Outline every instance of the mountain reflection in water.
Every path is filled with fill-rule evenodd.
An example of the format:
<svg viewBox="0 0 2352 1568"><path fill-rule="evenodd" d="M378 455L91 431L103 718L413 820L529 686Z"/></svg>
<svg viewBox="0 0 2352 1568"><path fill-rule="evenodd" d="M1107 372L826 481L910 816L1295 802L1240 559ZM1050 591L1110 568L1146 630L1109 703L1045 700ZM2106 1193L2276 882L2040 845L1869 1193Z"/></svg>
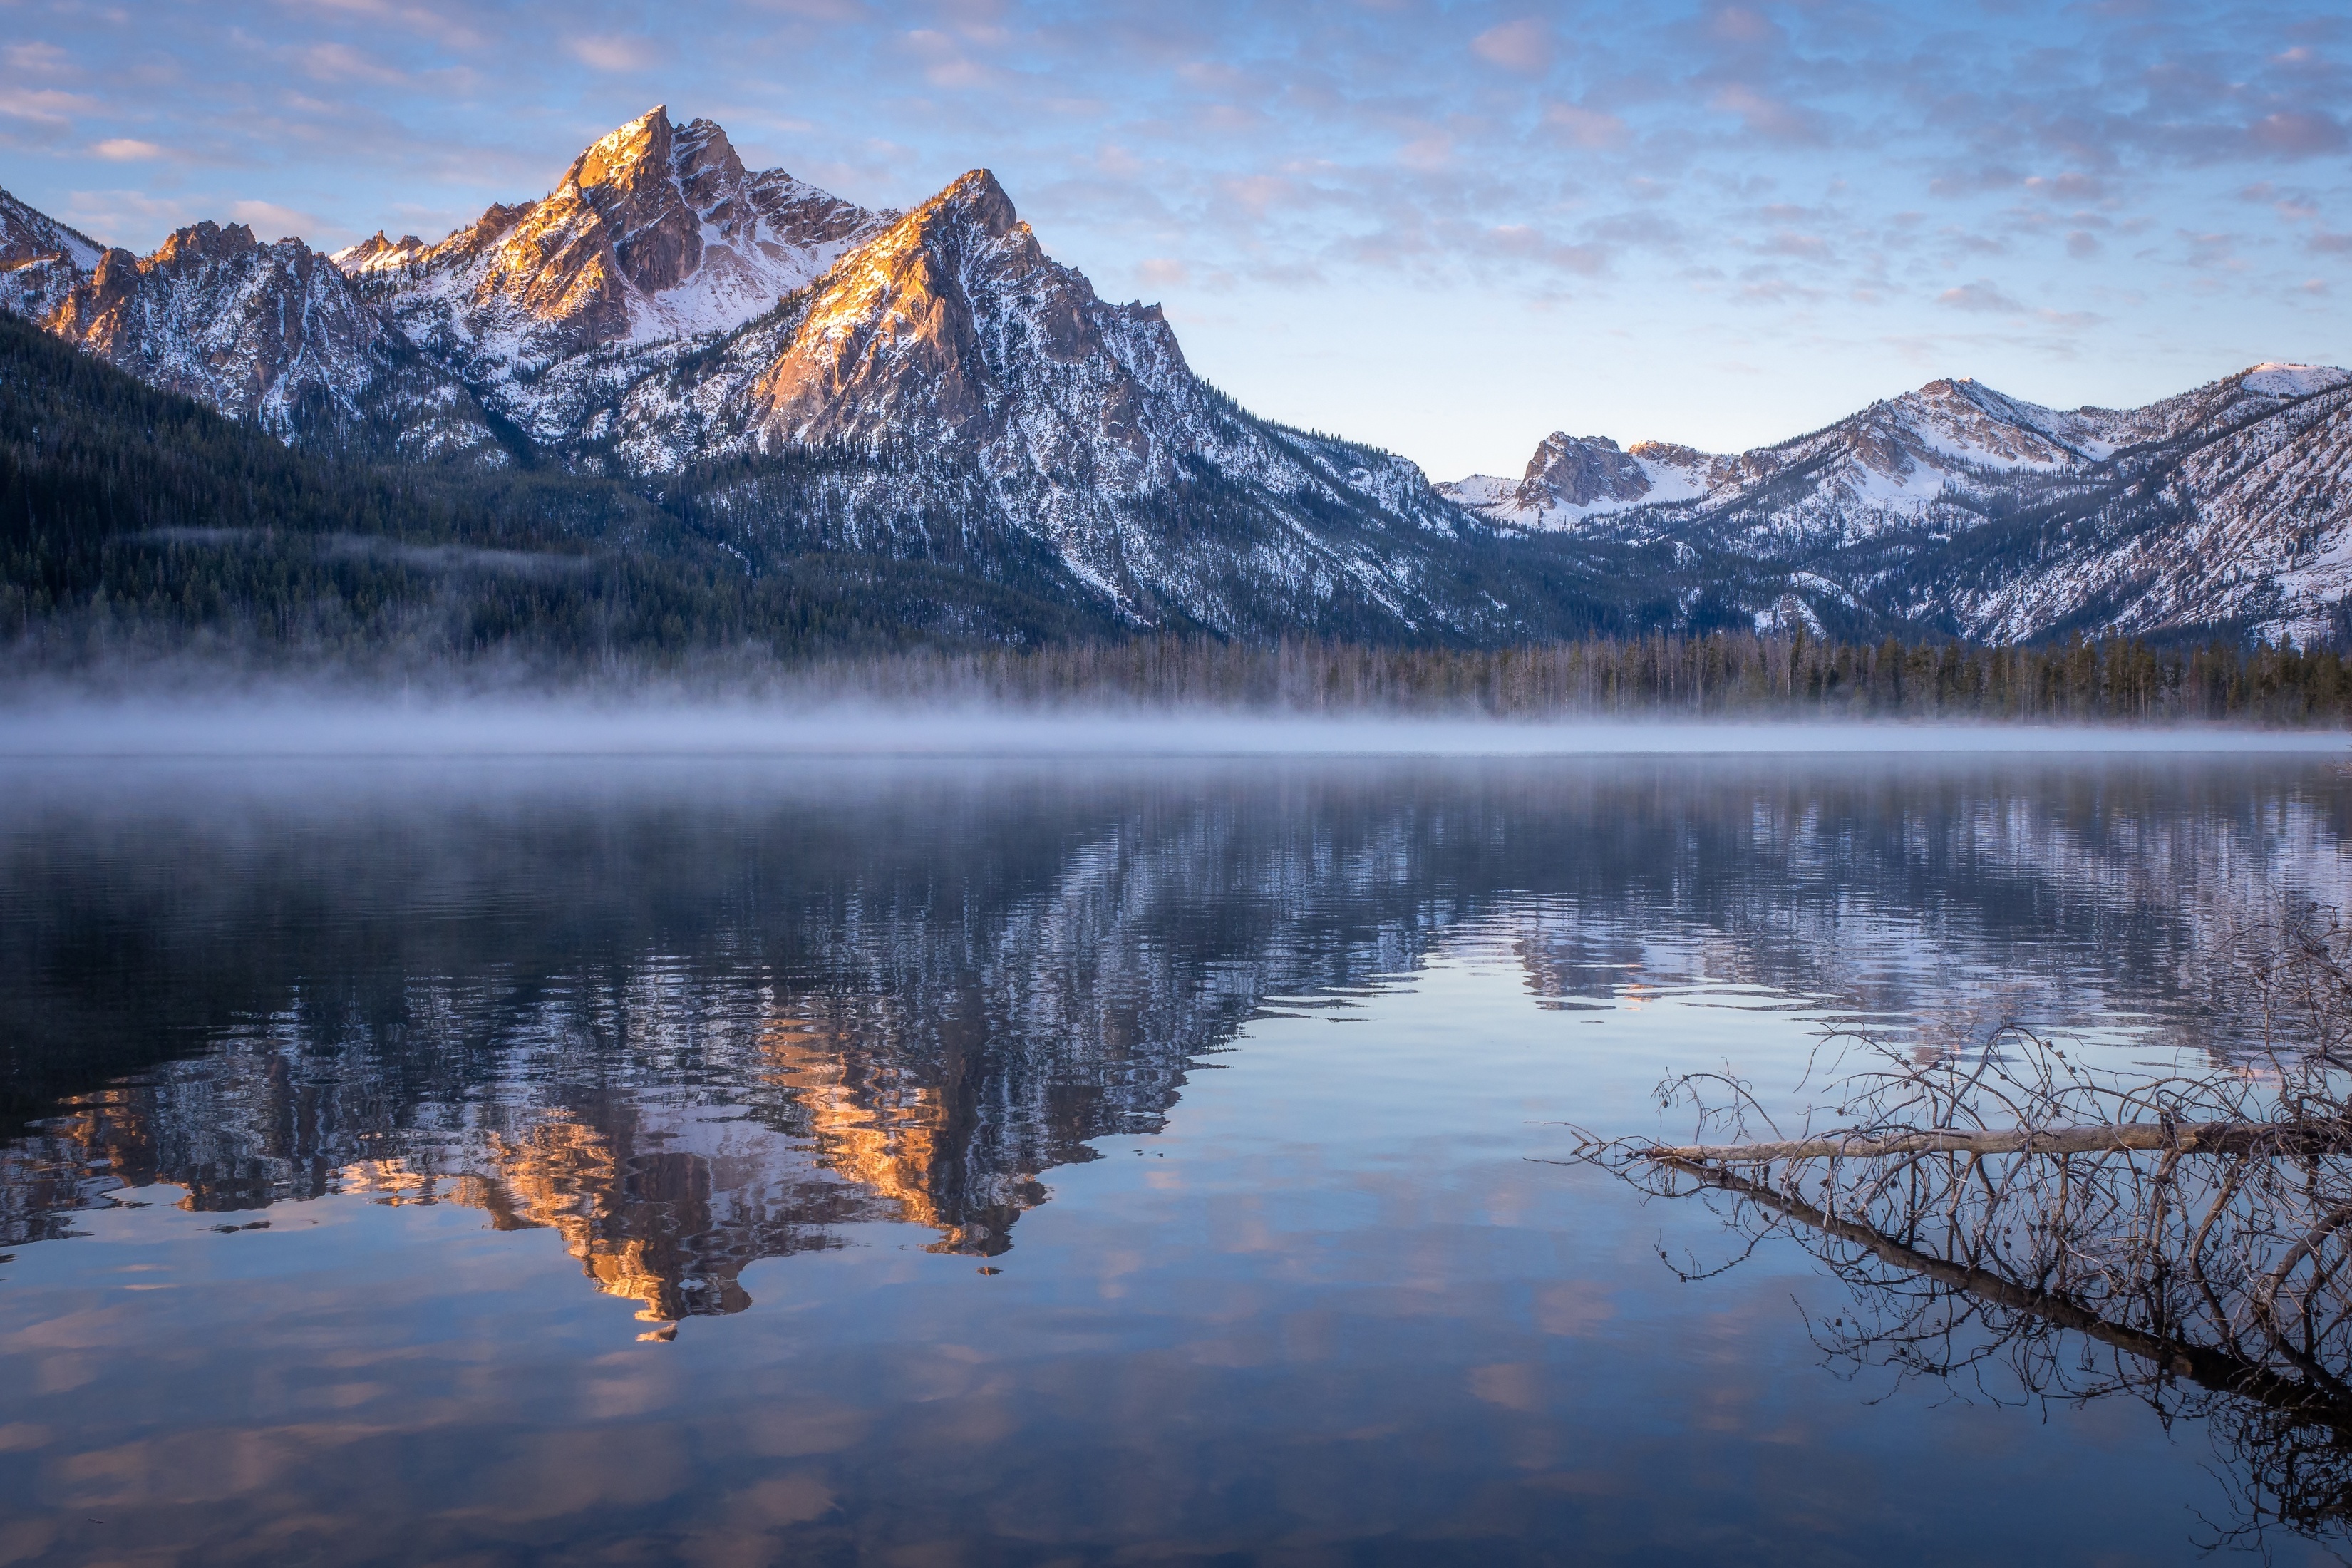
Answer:
<svg viewBox="0 0 2352 1568"><path fill-rule="evenodd" d="M2228 1407L2087 1401L2030 1413L1823 1375L1813 1331L1853 1322L1857 1299L1787 1226L1740 1268L1684 1286L1657 1259L1721 1256L1720 1217L1572 1165L1570 1121L1610 1134L1657 1131L1660 1079L1726 1065L1773 1095L1794 1088L1825 1033L1862 1026L1921 1059L1974 1056L2014 1020L2110 1062L2233 1058L2245 1020L2220 1006L2230 931L2284 891L2344 903L2347 779L2322 761L2172 757L1081 763L623 763L12 766L0 784L0 1563L765 1562L1501 1563L2172 1561L2233 1505L2218 1473L2308 1450L2231 1439Z"/></svg>
<svg viewBox="0 0 2352 1568"><path fill-rule="evenodd" d="M1005 1251L1052 1168L1096 1157L1090 1140L1156 1131L1186 1081L1271 996L1296 1005L1409 969L1462 921L1507 916L1529 990L1561 1005L1694 975L1826 999L1935 1047L1963 1046L2012 1018L2084 1026L2122 1010L2196 1039L2200 933L2282 880L2336 897L2341 794L2301 787L2294 769L2251 788L2245 766L2168 760L2158 765L1646 763L1093 771L814 768L782 781L756 771L635 765L595 784L527 769L357 778L328 769L255 780L203 769L141 781L28 773L0 830L10 1106L24 1121L0 1150L0 1246L68 1235L75 1212L125 1188L179 1187L182 1207L226 1215L339 1192L479 1208L494 1228L553 1227L595 1284L660 1324L750 1305L739 1275L750 1261L836 1245L843 1225L886 1220L926 1228L931 1249L989 1258Z"/></svg>

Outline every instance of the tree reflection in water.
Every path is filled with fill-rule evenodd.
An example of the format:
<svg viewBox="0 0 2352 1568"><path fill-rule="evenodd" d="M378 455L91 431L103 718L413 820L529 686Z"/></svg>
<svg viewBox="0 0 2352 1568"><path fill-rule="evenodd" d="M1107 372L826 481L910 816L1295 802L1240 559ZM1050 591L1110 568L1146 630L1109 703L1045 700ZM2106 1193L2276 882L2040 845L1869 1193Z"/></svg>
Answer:
<svg viewBox="0 0 2352 1568"><path fill-rule="evenodd" d="M2279 1526L2342 1555L2352 1554L2352 931L2307 907L2233 938L2223 1004L2255 1024L2256 1045L2219 1064L2133 1077L2087 1066L2058 1043L2011 1029L1973 1058L1914 1052L1865 1041L1837 1059L1861 1063L1797 1131L1775 1126L1749 1085L1720 1074L1685 1076L1662 1086L1661 1103L1694 1108L1699 1133L1691 1144L1596 1139L1579 1153L1657 1197L1694 1197L1717 1207L1736 1244L1728 1262L1660 1255L1686 1281L1722 1273L1775 1238L1795 1242L1844 1289L1845 1301L1812 1316L1811 1331L1832 1370L1855 1379L1876 1368L2000 1404L2137 1398L2165 1424L2194 1419L2210 1432L2233 1505L2206 1544L2260 1547Z"/></svg>

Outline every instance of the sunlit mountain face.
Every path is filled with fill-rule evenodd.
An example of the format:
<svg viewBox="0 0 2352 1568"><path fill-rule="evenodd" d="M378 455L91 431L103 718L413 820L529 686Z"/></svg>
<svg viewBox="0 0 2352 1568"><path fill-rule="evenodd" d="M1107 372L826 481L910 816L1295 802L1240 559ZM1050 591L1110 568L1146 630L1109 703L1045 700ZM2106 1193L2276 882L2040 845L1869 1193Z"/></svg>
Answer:
<svg viewBox="0 0 2352 1568"><path fill-rule="evenodd" d="M1253 1019L1348 1016L1461 941L1508 953L1531 1007L1598 1011L1712 987L1962 1052L2014 1021L2226 1052L2230 1029L2209 1016L2220 942L2284 889L2340 902L2344 802L2307 764L1690 762L1578 763L898 769L630 765L583 773L497 765L426 776L306 767L262 779L237 769L20 773L0 823L0 917L10 1123L0 1149L0 1247L69 1240L93 1207L169 1203L227 1228L270 1224L332 1194L475 1210L492 1231L552 1229L595 1289L635 1302L646 1336L752 1306L746 1265L905 1233L916 1247L989 1260L1019 1246L1023 1216L1053 1200L1054 1171L1097 1159L1102 1140L1159 1133L1199 1075L1246 1046Z"/></svg>

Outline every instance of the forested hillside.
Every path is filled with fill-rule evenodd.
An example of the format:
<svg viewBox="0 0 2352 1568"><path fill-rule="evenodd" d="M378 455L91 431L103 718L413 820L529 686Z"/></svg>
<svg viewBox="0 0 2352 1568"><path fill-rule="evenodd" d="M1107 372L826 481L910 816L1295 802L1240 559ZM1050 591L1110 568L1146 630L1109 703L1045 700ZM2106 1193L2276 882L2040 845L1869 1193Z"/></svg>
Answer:
<svg viewBox="0 0 2352 1568"><path fill-rule="evenodd" d="M615 482L523 461L492 471L453 464L380 467L321 457L133 379L18 321L0 314L0 631L19 668L83 664L96 657L201 652L269 666L327 657L362 668L505 656L537 664L657 660L725 650L761 658L925 643L1024 643L1113 633L1108 621L1007 584L929 562L825 552L793 555L760 570L696 529L687 506L663 507Z"/></svg>

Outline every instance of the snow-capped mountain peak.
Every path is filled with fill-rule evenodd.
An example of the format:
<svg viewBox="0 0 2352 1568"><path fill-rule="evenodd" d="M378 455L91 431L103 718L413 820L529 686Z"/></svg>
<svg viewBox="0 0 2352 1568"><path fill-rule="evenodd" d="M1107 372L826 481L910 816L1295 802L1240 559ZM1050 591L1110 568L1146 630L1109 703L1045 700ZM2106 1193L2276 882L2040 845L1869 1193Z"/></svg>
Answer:
<svg viewBox="0 0 2352 1568"><path fill-rule="evenodd" d="M574 161L553 193L522 210L467 280L475 304L508 302L539 323L567 329L579 347L622 339L646 342L736 327L820 275L854 237L872 228L877 216L811 188L780 170L749 175L721 128L703 119L677 128L658 107L595 142Z"/></svg>
<svg viewBox="0 0 2352 1568"><path fill-rule="evenodd" d="M679 341L734 331L823 275L841 256L898 216L857 207L778 170L748 172L722 129L706 119L676 125L659 105L595 141L570 163L555 189L536 202L491 207L474 224L427 247L374 238L336 258L408 338L455 368L503 412L543 439L576 430L616 393L605 358L615 352L638 358Z"/></svg>
<svg viewBox="0 0 2352 1568"><path fill-rule="evenodd" d="M992 435L1010 412L997 393L1014 362L1002 338L1007 329L1019 331L1023 343L1057 363L1075 363L1104 349L1097 300L1082 275L1050 263L991 171L971 170L884 231L822 280L790 347L753 388L758 408L772 438L801 446L846 438L867 446L882 438L955 438ZM989 323L999 331L996 356L982 340Z"/></svg>

